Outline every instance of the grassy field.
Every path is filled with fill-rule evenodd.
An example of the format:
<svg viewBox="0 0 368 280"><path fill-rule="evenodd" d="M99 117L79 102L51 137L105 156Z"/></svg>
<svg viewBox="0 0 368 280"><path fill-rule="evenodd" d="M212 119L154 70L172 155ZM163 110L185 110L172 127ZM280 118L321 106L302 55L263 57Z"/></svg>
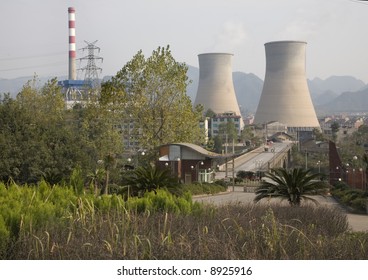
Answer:
<svg viewBox="0 0 368 280"><path fill-rule="evenodd" d="M37 186L0 185L0 259L7 259L189 259L261 259L265 260L284 259L368 259L368 233L356 232L349 232L346 216L333 209L311 206L295 207L275 205L271 206L248 204L229 204L221 207L207 206L192 201L189 194L180 197L174 196L163 190L153 193L148 193L142 198L134 198L124 201L121 197L114 195L96 197L90 194L76 195L72 188L57 186L51 187L44 182Z"/></svg>

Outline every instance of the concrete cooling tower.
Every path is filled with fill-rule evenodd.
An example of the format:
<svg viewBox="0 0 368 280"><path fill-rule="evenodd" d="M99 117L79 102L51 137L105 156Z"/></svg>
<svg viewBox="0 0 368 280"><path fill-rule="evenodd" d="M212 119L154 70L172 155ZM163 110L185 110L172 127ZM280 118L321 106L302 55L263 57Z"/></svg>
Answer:
<svg viewBox="0 0 368 280"><path fill-rule="evenodd" d="M197 93L194 105L203 104L205 113L209 109L210 109L217 114L221 114L232 111L238 116L241 115L234 89L232 74L232 59L233 55L228 53L206 53L198 55L199 63L199 80Z"/></svg>
<svg viewBox="0 0 368 280"><path fill-rule="evenodd" d="M305 64L306 42L296 41L278 41L265 43L266 63L266 70L264 83L262 92L258 107L255 116L254 122L260 124L272 121L277 121L297 130L309 130L320 127L310 95L306 79Z"/></svg>

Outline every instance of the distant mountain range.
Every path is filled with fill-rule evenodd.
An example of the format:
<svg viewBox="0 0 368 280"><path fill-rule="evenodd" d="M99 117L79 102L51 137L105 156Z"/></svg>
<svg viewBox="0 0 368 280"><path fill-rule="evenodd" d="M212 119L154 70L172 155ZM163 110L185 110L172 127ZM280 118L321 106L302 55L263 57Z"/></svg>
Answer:
<svg viewBox="0 0 368 280"><path fill-rule="evenodd" d="M363 112L368 112L368 86L362 81L350 76L332 76L324 80L317 78L311 80L307 80L312 100L318 115ZM256 111L261 94L263 85L263 80L257 76L251 73L235 72L233 74L234 87L237 97L238 103L243 114L252 113ZM22 88L25 83L34 77L23 77L14 79L0 79L0 93L9 93L14 97ZM191 82L187 88L187 94L194 102L198 86L199 72L198 67L188 66L188 77ZM54 77L38 77L39 84L42 85ZM58 77L61 81L68 77ZM110 79L107 75L103 80Z"/></svg>
<svg viewBox="0 0 368 280"><path fill-rule="evenodd" d="M321 115L343 113L368 112L368 86L362 81L350 76L332 76L324 80L317 78L307 81L311 96L317 115ZM234 72L233 77L234 87L239 105L243 113L254 113L257 108L262 91L263 84L263 80L251 73ZM189 66L188 73L188 78L193 81L187 88L187 93L194 102L198 85L199 73L199 69L195 67Z"/></svg>

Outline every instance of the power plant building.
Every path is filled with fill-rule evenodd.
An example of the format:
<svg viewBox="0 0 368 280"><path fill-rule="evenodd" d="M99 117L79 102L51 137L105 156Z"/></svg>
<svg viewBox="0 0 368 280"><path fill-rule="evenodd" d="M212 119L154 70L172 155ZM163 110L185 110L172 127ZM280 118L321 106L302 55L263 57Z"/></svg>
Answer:
<svg viewBox="0 0 368 280"><path fill-rule="evenodd" d="M320 127L310 95L307 83L305 67L306 55L306 42L300 41L277 41L265 43L266 63L266 70L264 83L262 92L253 123L264 124L275 121L286 124L290 132L301 131L310 131Z"/></svg>
<svg viewBox="0 0 368 280"><path fill-rule="evenodd" d="M83 98L83 90L86 85L85 81L81 80L77 80L76 67L76 36L75 13L75 7L68 7L68 35L69 48L68 55L69 61L68 66L69 64L68 71L68 80L59 81L58 85L59 85L63 88L64 96L67 108L71 108L75 103L79 103Z"/></svg>
<svg viewBox="0 0 368 280"><path fill-rule="evenodd" d="M232 76L232 62L233 54L227 53L205 53L198 55L199 63L199 80L197 93L194 104L195 106L201 104L204 108L204 112L211 110L218 115L231 112L236 116L240 116L240 129L243 125L241 114L237 100L234 88Z"/></svg>

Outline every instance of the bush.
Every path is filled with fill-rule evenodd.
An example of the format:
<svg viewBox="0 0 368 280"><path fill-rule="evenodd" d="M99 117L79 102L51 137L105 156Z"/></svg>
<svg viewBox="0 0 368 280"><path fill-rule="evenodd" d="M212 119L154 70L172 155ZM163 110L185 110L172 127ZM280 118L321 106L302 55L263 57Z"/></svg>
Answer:
<svg viewBox="0 0 368 280"><path fill-rule="evenodd" d="M6 256L6 250L8 243L10 240L10 233L6 226L5 221L1 214L0 215L0 259L4 259Z"/></svg>
<svg viewBox="0 0 368 280"><path fill-rule="evenodd" d="M361 190L353 189L349 187L344 183L340 183L336 185L335 185L333 189L332 190L332 195L344 205L353 209L350 209L354 212L362 212L366 213L366 203L368 200L368 193Z"/></svg>
<svg viewBox="0 0 368 280"><path fill-rule="evenodd" d="M367 207L368 200L367 198L363 198L359 197L361 198L355 198L355 199L351 201L350 205L355 209L360 212L366 212L367 210L366 206Z"/></svg>
<svg viewBox="0 0 368 280"><path fill-rule="evenodd" d="M185 184L180 186L182 193L188 192L192 194L193 195L210 194L214 194L226 191L227 189L226 184L225 186L221 184L213 183L195 183L191 184Z"/></svg>

